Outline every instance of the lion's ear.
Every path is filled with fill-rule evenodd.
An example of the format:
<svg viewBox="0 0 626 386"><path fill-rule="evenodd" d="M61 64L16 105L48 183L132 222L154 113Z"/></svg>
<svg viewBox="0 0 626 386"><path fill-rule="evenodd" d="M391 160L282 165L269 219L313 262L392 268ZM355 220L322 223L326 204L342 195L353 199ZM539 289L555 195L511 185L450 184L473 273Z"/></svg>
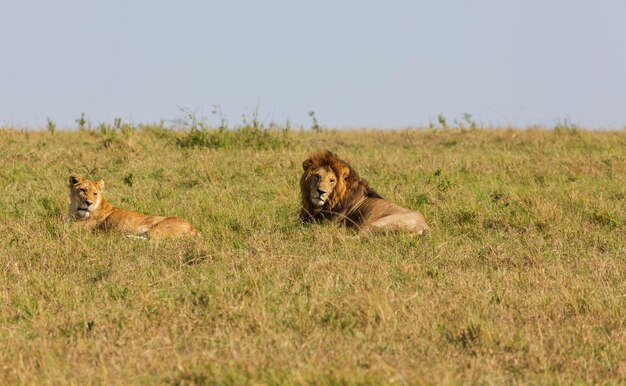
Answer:
<svg viewBox="0 0 626 386"><path fill-rule="evenodd" d="M308 171L311 167L312 163L312 161L311 159L307 159L303 162L302 166L304 171Z"/></svg>
<svg viewBox="0 0 626 386"><path fill-rule="evenodd" d="M75 185L83 181L82 177L81 177L76 173L72 173L69 177L69 182L71 185Z"/></svg>
<svg viewBox="0 0 626 386"><path fill-rule="evenodd" d="M102 179L100 179L96 184L97 187L101 190L103 190L105 186L104 180Z"/></svg>
<svg viewBox="0 0 626 386"><path fill-rule="evenodd" d="M346 165L341 165L340 168L340 174L341 178L345 180L350 174L350 167Z"/></svg>

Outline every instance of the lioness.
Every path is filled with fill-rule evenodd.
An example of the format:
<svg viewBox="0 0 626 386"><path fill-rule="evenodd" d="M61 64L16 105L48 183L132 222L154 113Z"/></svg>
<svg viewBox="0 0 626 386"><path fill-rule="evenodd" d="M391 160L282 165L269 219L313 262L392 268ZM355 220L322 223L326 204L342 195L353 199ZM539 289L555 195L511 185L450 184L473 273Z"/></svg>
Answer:
<svg viewBox="0 0 626 386"><path fill-rule="evenodd" d="M338 158L336 154L329 151L315 153L303 162L303 173L300 180L302 206L299 217L306 222L319 222L327 220L338 221L346 226L355 228L363 232L383 232L406 231L417 234L421 234L429 228L422 214L399 206L384 199L369 186L367 181L361 178L357 172L347 163Z"/></svg>
<svg viewBox="0 0 626 386"><path fill-rule="evenodd" d="M160 239L170 237L179 237L197 234L197 232L186 220L176 217L151 216L115 207L109 204L102 194L104 183L102 179L97 182L82 178L77 173L72 173L69 178L70 188L69 192L70 198L70 203L66 220L68 224L73 221L90 229L113 230L148 239Z"/></svg>

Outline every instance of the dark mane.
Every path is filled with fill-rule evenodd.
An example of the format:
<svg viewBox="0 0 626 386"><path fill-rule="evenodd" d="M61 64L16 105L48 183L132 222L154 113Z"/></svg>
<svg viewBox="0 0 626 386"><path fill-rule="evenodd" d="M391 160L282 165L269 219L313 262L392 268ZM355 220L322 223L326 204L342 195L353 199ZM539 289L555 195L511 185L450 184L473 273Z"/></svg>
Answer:
<svg viewBox="0 0 626 386"><path fill-rule="evenodd" d="M361 205L364 199L371 198L383 199L374 189L370 187L368 181L361 178L358 172L345 161L341 160L335 153L327 150L314 153L303 163L304 172L301 178L300 185L301 190L302 206L300 217L303 221L310 222L314 222L326 220L339 220L347 224L360 222L358 218L351 218L359 213L354 213L357 206ZM339 178L339 182L332 195L330 200L320 208L314 208L310 202L308 184L310 171L321 167L330 167L338 177L347 169L350 171L344 181Z"/></svg>

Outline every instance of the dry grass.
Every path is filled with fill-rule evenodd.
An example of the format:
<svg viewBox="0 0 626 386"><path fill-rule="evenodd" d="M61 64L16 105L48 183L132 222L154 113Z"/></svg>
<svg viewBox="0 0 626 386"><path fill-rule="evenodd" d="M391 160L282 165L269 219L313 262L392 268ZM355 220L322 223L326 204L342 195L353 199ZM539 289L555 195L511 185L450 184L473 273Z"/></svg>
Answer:
<svg viewBox="0 0 626 386"><path fill-rule="evenodd" d="M37 132L0 130L0 383L43 384L305 384L626 383L626 133L573 130L462 130L310 132L269 132L253 142L230 133L195 148L188 134L152 128L123 132ZM332 148L353 165L384 197L424 213L433 231L421 239L399 234L365 238L333 225L307 226L297 222L299 203L297 184L303 158L313 149ZM155 214L173 214L189 219L204 235L199 241L150 243L109 234L92 234L64 227L62 220L67 204L66 180L71 171L107 181L107 198L114 205Z"/></svg>

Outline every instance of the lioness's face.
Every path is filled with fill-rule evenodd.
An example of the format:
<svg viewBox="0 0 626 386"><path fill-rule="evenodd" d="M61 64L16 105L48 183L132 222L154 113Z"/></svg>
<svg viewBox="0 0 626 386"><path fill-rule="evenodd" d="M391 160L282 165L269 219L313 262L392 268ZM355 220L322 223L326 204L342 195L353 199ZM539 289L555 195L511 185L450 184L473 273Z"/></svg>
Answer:
<svg viewBox="0 0 626 386"><path fill-rule="evenodd" d="M321 167L313 171L312 170L309 184L310 190L310 199L313 205L317 207L322 207L327 202L337 183L337 176L330 167Z"/></svg>
<svg viewBox="0 0 626 386"><path fill-rule="evenodd" d="M104 181L102 180L95 183L93 181L82 178L78 175L74 173L69 177L70 187L70 199L76 206L76 215L81 218L86 218L99 207L102 200L102 196L101 194L104 187Z"/></svg>

